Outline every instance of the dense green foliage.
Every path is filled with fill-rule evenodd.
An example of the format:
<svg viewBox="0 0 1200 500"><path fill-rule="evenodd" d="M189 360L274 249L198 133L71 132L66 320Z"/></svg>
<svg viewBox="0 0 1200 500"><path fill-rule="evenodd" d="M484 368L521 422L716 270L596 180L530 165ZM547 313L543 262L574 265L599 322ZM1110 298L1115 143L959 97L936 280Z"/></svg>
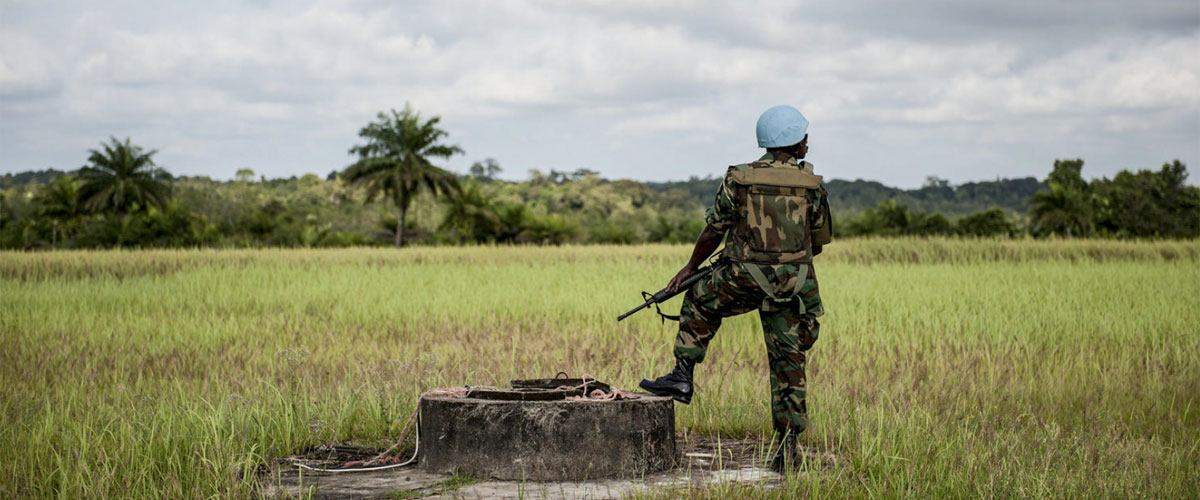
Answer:
<svg viewBox="0 0 1200 500"><path fill-rule="evenodd" d="M1081 176L1083 160L1056 160L1054 168L1047 180L1049 190L1036 193L1031 202L1031 232L1036 235L1056 234L1064 236L1087 235L1094 233L1123 237L1195 237L1200 235L1200 189L1185 184L1187 176L1186 166L1177 160L1163 165L1160 171L1142 170L1135 173L1124 170L1112 179L1104 178L1087 183Z"/></svg>
<svg viewBox="0 0 1200 500"><path fill-rule="evenodd" d="M886 186L876 181L856 180L851 181L832 178L836 173L825 172L825 186L829 192L832 206L840 213L858 213L877 206L881 201L890 200L919 212L940 212L951 218L993 208L1001 208L1012 213L1025 212L1030 197L1036 192L1045 188L1044 184L1031 177L990 181L970 182L955 186L943 179L929 177L923 187L907 190ZM659 193L681 190L686 192L698 204L706 206L712 203L713 198L721 179L709 176L704 178L694 177L684 181L646 183L648 187Z"/></svg>
<svg viewBox="0 0 1200 500"><path fill-rule="evenodd" d="M385 447L396 441L421 392L437 387L504 384L508 379L586 373L627 389L669 367L673 331L649 313L615 324L614 317L641 300L636 291L662 286L691 251L685 244L640 246L191 250L0 252L0 461L0 498L253 498L276 471L295 472L279 460L318 443ZM812 459L780 489L647 491L652 498L1196 498L1200 432L1200 308L1194 308L1200 249L1195 241L989 240L909 237L839 240L817 259L826 314L807 367L810 426L800 440ZM727 319L696 375L698 392L691 405L677 407L677 432L717 438L770 438L767 365L757 314Z"/></svg>
<svg viewBox="0 0 1200 500"><path fill-rule="evenodd" d="M1173 163L1164 164L1159 171L1141 170L1136 172L1122 171L1112 179L1104 179L1090 183L1085 191L1090 195L1094 224L1098 232L1127 237L1200 237L1200 189L1185 184L1188 173L1184 164L1176 159Z"/></svg>
<svg viewBox="0 0 1200 500"><path fill-rule="evenodd" d="M1056 160L1043 189L1032 192L1026 202L1029 213L1024 217L1005 210L998 206L964 215L953 221L939 212L916 211L892 198L883 200L874 207L846 215L835 210L835 231L841 235L910 235L1015 236L1023 232L1038 237L1055 235L1063 237L1096 236L1127 238L1194 238L1200 235L1200 188L1186 185L1187 167L1178 160L1163 165L1161 170L1122 171L1112 179L1102 178L1087 182L1082 176L1083 160ZM955 197L966 185L953 188L935 180L918 192L929 193L936 189L945 189Z"/></svg>
<svg viewBox="0 0 1200 500"><path fill-rule="evenodd" d="M703 227L703 211L712 201L720 179L711 177L661 183L602 179L595 171L530 171L529 181L505 181L495 177L504 169L492 158L471 165L468 175L458 175L431 164L430 158L447 158L463 151L446 143L437 117L424 120L410 108L381 114L358 132L364 143L349 149L357 161L323 179L313 174L285 179L254 179L254 171L241 168L232 182L202 177L174 178L153 163L154 152L114 138L89 154L88 165L72 173L51 170L0 177L0 248L33 249L45 248L334 246L391 244L522 244L691 242ZM902 190L867 181L827 180L836 236L936 236L998 237L1033 236L1145 238L1192 238L1200 236L1200 188L1187 185L1187 167L1177 160L1157 170L1122 171L1112 179L1083 180L1083 160L1057 160L1045 183L1029 178L953 185L932 176L920 189Z"/></svg>

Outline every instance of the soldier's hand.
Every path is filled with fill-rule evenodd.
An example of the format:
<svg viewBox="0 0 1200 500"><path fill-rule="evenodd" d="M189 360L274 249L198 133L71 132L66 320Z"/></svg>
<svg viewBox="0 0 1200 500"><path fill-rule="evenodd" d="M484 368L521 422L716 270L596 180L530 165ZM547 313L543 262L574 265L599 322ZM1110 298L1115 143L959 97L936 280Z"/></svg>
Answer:
<svg viewBox="0 0 1200 500"><path fill-rule="evenodd" d="M685 266L672 278L667 287L668 291L673 293L678 290L679 285L691 275L696 272L696 268L689 265Z"/></svg>

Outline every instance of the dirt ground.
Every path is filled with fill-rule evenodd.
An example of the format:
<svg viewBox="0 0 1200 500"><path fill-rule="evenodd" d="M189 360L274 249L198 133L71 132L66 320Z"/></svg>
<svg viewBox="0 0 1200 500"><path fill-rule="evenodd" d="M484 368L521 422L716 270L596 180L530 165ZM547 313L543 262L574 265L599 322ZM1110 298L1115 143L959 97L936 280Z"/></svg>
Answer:
<svg viewBox="0 0 1200 500"><path fill-rule="evenodd" d="M319 473L304 471L285 462L265 475L266 498L311 498L329 500L403 499L507 499L530 498L553 500L586 500L613 499L637 491L670 488L700 487L723 482L737 482L772 488L781 483L781 476L767 468L770 456L767 443L755 440L723 440L678 436L677 442L682 451L679 463L675 469L634 479L617 479L571 482L528 482L465 478L422 471L416 465L374 472L338 473ZM346 447L318 447L299 457L315 468L369 457L369 451ZM815 457L824 462L835 462L836 458L830 455Z"/></svg>

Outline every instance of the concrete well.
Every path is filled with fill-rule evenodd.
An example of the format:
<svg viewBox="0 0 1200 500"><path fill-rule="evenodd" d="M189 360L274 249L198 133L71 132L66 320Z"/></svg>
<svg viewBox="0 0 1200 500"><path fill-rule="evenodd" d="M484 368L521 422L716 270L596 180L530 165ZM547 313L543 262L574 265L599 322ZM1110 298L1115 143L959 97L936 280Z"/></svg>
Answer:
<svg viewBox="0 0 1200 500"><path fill-rule="evenodd" d="M672 399L637 393L636 398L612 401L594 400L559 400L545 401L484 399L471 397L424 396L420 402L420 466L427 471L444 473L456 470L478 477L511 480L554 481L606 478L633 478L672 468L676 458L674 435L674 409Z"/></svg>

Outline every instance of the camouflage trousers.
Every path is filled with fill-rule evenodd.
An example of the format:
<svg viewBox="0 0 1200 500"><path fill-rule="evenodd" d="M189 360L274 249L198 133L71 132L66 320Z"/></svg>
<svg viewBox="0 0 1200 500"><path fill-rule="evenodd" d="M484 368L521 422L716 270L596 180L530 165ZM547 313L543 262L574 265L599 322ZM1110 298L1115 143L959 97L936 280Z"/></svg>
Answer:
<svg viewBox="0 0 1200 500"><path fill-rule="evenodd" d="M819 324L816 318L823 314L816 276L811 263L768 265L733 263L719 269L706 279L698 282L686 292L680 314L680 327L674 348L675 356L700 363L704 360L708 344L720 328L723 318L758 310L764 333L770 371L772 401L771 408L774 428L779 432L804 430L806 426L806 351L818 340ZM786 300L775 300L764 290L747 270L746 266L757 266L768 283L773 285L772 296ZM796 293L796 279L804 280Z"/></svg>

